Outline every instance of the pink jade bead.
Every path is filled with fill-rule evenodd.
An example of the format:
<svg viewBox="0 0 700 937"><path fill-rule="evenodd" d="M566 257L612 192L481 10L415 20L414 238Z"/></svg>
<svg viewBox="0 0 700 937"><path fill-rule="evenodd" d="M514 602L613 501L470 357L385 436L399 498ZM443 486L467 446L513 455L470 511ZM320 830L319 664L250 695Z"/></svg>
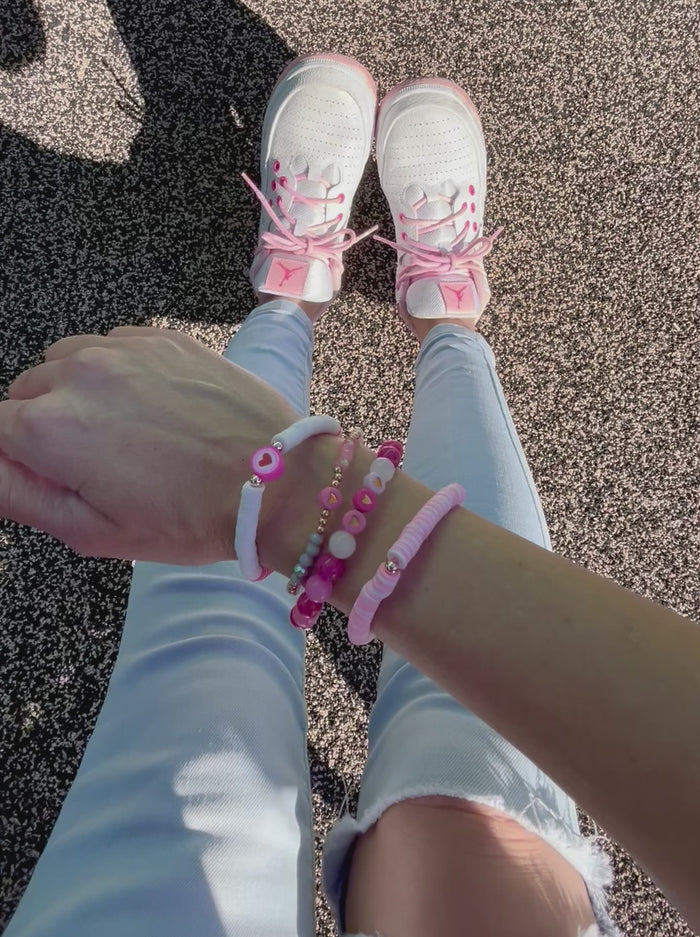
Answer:
<svg viewBox="0 0 700 937"><path fill-rule="evenodd" d="M314 574L318 575L332 583L341 577L345 570L345 561L328 553L324 553L318 558L313 569Z"/></svg>
<svg viewBox="0 0 700 937"><path fill-rule="evenodd" d="M296 605L291 609L290 616L290 623L296 628L300 630L309 630L315 625L320 613L315 613L315 615L303 615Z"/></svg>
<svg viewBox="0 0 700 937"><path fill-rule="evenodd" d="M332 585L329 581L324 579L320 575L313 573L306 582L304 586L306 594L312 602L322 603L328 600L332 593Z"/></svg>
<svg viewBox="0 0 700 937"><path fill-rule="evenodd" d="M301 615L309 617L317 616L321 611L323 607L323 603L315 602L309 597L307 592L303 592L299 597L297 601L296 606L300 614Z"/></svg>

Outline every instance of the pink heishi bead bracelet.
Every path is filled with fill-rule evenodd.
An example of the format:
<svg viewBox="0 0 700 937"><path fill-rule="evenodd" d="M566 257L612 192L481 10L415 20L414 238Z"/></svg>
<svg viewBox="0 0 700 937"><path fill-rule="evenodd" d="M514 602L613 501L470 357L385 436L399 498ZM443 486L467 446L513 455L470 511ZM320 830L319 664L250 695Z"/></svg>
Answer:
<svg viewBox="0 0 700 937"><path fill-rule="evenodd" d="M461 505L465 497L465 489L460 485L455 483L447 486L433 496L404 528L400 536L387 553L387 559L379 567L372 580L365 584L354 604L348 620L348 636L350 643L358 645L365 644L372 640L371 625L379 604L393 592L403 571L438 524L453 508Z"/></svg>
<svg viewBox="0 0 700 937"><path fill-rule="evenodd" d="M377 451L376 456L363 480L362 486L352 498L353 509L348 510L343 517L341 529L336 531L329 539L327 551L318 556L304 585L304 592L297 601L290 614L290 621L294 627L307 631L314 627L325 603L330 599L335 582L343 575L346 565L345 561L355 552L356 546L355 536L366 528L366 515L374 509L377 498L385 489L386 485L394 475L403 455L403 447L400 442L392 440L382 444Z"/></svg>

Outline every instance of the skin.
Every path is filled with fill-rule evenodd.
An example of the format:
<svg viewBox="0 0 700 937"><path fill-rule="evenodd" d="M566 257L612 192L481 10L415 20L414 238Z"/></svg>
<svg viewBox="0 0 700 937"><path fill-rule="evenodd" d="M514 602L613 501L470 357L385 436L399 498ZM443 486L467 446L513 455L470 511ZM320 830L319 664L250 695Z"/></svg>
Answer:
<svg viewBox="0 0 700 937"><path fill-rule="evenodd" d="M595 921L583 879L553 848L500 811L471 802L444 797L427 797L405 800L389 808L370 829L356 841L351 860L345 902L346 926L350 932L380 934L384 937L420 937L433 932L445 937L462 937L467 920L476 933L488 933L496 937L515 937L526 932L541 937L575 937ZM451 323L476 331L476 322L459 318L411 319L412 329L420 345L436 324ZM300 307L314 324L330 305L300 302ZM276 297L260 294L259 299L263 303Z"/></svg>
<svg viewBox="0 0 700 937"><path fill-rule="evenodd" d="M373 618L373 635L426 675L530 758L632 855L694 929L700 929L696 831L700 826L700 708L700 629L697 623L533 544L461 507L442 519ZM235 559L233 539L242 486L250 476L250 456L299 416L271 387L182 332L152 328L120 327L104 335L70 336L49 346L42 362L17 376L0 405L0 516L46 531L83 556L195 565ZM338 436L324 435L307 440L285 455L285 471L264 491L256 541L262 565L288 576L319 513L315 492L326 486L338 452ZM358 549L333 589L332 605L347 614L405 526L434 493L399 469L377 503ZM405 804L385 813L378 823L388 835L365 837L369 857L388 844L399 871L418 841L426 875L433 873L429 848L440 820L434 804ZM503 886L509 895L521 848L487 830L484 849L468 835L459 836L448 874L476 856L476 868L508 850ZM543 882L552 883L543 910L565 891L564 870L542 873L542 863L529 860L528 892L543 892ZM343 490L358 490L375 454L362 444L343 478ZM434 888L402 888L400 901L390 897L388 911L399 913L401 903L433 900ZM468 878L449 899L456 902L469 888L472 903L458 911L463 921L476 914L481 893ZM377 902L386 901L395 872L380 857ZM424 835L418 831L423 807L433 810ZM512 937L532 934L521 914ZM391 830L383 819L410 809ZM439 838L438 858L447 855L448 841ZM400 881L411 883L412 869L404 865ZM342 519L334 515L326 534L331 535ZM496 888L491 874L482 887ZM580 892L567 903L576 909Z"/></svg>

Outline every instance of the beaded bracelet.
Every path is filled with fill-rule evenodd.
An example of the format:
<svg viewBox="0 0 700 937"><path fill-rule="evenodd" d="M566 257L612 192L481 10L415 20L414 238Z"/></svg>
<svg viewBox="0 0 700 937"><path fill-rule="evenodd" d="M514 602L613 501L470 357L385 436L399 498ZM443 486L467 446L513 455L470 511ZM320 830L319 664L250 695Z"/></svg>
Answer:
<svg viewBox="0 0 700 937"><path fill-rule="evenodd" d="M322 434L338 435L343 431L338 421L328 416L320 415L300 419L273 437L269 446L257 449L251 458L252 476L242 487L234 540L234 548L243 576L250 581L259 581L270 575L272 571L261 567L258 556L256 541L258 522L265 482L279 478L285 470L283 455L310 437Z"/></svg>
<svg viewBox="0 0 700 937"><path fill-rule="evenodd" d="M388 551L386 561L380 565L372 580L365 584L354 604L348 620L348 636L350 643L361 646L372 641L371 625L379 604L393 592L403 571L438 524L453 508L462 505L465 495L465 489L460 484L450 484L433 496L404 528L398 539Z"/></svg>
<svg viewBox="0 0 700 937"><path fill-rule="evenodd" d="M287 584L287 591L291 594L296 595L300 586L310 574L310 568L320 552L325 533L325 529L331 512L337 509L342 503L342 495L339 490L344 471L349 467L362 434L360 429L354 427L343 442L341 446L338 458L334 466L334 476L330 485L323 489L319 494L318 499L322 509L316 528L309 536L305 547L295 565L291 576Z"/></svg>
<svg viewBox="0 0 700 937"><path fill-rule="evenodd" d="M352 501L354 507L344 515L341 529L332 534L328 542L328 550L317 557L310 574L304 585L305 590L290 612L290 621L294 627L304 630L314 628L324 604L330 597L335 583L342 575L345 569L345 560L353 554L356 548L356 536L366 528L366 515L374 509L377 499L393 476L403 454L403 446L398 442L393 440L381 445L360 488L354 495Z"/></svg>

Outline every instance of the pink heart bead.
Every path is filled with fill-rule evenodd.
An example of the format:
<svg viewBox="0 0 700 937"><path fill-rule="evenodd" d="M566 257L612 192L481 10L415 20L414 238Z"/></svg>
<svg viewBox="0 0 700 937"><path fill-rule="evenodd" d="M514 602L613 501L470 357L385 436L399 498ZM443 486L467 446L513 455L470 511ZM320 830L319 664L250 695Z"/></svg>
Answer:
<svg viewBox="0 0 700 937"><path fill-rule="evenodd" d="M319 502L324 509L330 510L334 510L339 507L342 502L342 496L337 487L328 486L319 493Z"/></svg>
<svg viewBox="0 0 700 937"><path fill-rule="evenodd" d="M345 570L345 561L328 553L324 553L318 558L314 567L314 573L327 580L332 583L341 577Z"/></svg>
<svg viewBox="0 0 700 937"><path fill-rule="evenodd" d="M316 603L323 603L329 599L332 593L332 584L317 574L313 574L305 583L305 591L309 599Z"/></svg>
<svg viewBox="0 0 700 937"><path fill-rule="evenodd" d="M353 497L353 504L356 509L362 513L368 513L373 509L376 503L376 497L374 493L368 489L362 488L357 491Z"/></svg>
<svg viewBox="0 0 700 937"><path fill-rule="evenodd" d="M362 532L366 526L366 519L363 514L356 510L350 510L343 516L342 525L342 529L351 534L356 535Z"/></svg>
<svg viewBox="0 0 700 937"><path fill-rule="evenodd" d="M284 462L281 453L273 447L262 447L255 452L251 458L251 465L253 472L265 481L271 481L276 479L282 475L284 471Z"/></svg>

